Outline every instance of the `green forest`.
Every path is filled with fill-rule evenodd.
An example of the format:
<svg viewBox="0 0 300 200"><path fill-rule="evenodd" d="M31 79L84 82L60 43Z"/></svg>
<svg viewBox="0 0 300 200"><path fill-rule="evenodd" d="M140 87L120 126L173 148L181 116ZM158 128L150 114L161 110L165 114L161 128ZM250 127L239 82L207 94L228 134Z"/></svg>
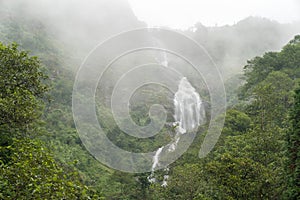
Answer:
<svg viewBox="0 0 300 200"><path fill-rule="evenodd" d="M76 56L69 53L70 46L63 43L39 20L17 16L5 15L6 11L0 9L1 15L0 29L0 199L89 199L128 200L135 199L184 200L191 199L196 200L275 199L300 200L300 35L293 34L285 45L278 47L279 51L266 51L277 38L270 38L266 46L260 46L260 40L240 54L239 61L227 64L233 67L224 69L226 75L225 86L228 104L222 133L213 150L204 158L199 159L198 152L207 130L208 123L201 126L195 139L189 149L177 160L169 166L167 187L162 187L159 181L152 183L147 180L151 172L132 174L111 169L97 161L86 149L79 137L73 120L72 107L72 93L77 64ZM106 116L102 122L110 139L120 147L129 151L147 151L161 146L167 139L166 133L175 127L165 127L160 134L149 142L128 136L119 129L105 105L100 105L98 111ZM199 25L198 32L184 32L207 48L214 56L217 64L224 63L224 54L231 44L219 35L227 34L229 27L211 31ZM147 124L149 120L147 106L138 105L131 110L132 119L141 125ZM246 19L230 31L241 31L242 27L250 24ZM164 170L155 171L156 180L163 180ZM147 88L149 99L165 94L152 94L154 88ZM237 68L242 59L245 63L241 72ZM265 23L271 26L271 22L258 19L259 23ZM253 25L255 19L248 19ZM216 39L215 43L206 42ZM287 25L281 29L290 29ZM207 40L202 38L207 35Z"/></svg>

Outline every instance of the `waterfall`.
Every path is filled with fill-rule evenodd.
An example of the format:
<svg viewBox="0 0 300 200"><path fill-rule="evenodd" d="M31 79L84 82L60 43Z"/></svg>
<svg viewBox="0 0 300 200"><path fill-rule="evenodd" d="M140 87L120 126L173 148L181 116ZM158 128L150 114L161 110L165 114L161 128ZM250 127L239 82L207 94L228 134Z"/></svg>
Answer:
<svg viewBox="0 0 300 200"><path fill-rule="evenodd" d="M165 146L160 147L156 152L153 158L152 172L148 179L151 182L155 182L154 173L155 169L159 166L159 159L164 149L168 151L168 152L172 152L176 150L177 145L180 140L181 135L185 134L191 131L196 131L199 125L203 124L204 118L204 107L202 106L202 102L200 96L195 89L190 83L186 77L183 77L180 81L177 92L175 93L174 100L174 108L175 112L174 117L175 121L173 125L175 128L176 133L171 143ZM167 181L170 176L166 174L162 183L162 186L167 186ZM169 171L167 167L164 171Z"/></svg>
<svg viewBox="0 0 300 200"><path fill-rule="evenodd" d="M155 169L159 164L159 157L164 147L162 147L158 149L155 154L153 158L153 164L151 169L152 171L152 173L150 177L148 177L149 182L153 183L154 182L156 181L154 177L154 173Z"/></svg>
<svg viewBox="0 0 300 200"><path fill-rule="evenodd" d="M185 77L181 79L178 90L175 95L174 102L175 109L175 113L174 117L175 119L175 123L178 123L178 131L183 134L184 133L188 131L191 131L197 128L201 124L203 116L202 117L203 113L201 108L202 102L199 95L192 86L189 82L186 77Z"/></svg>

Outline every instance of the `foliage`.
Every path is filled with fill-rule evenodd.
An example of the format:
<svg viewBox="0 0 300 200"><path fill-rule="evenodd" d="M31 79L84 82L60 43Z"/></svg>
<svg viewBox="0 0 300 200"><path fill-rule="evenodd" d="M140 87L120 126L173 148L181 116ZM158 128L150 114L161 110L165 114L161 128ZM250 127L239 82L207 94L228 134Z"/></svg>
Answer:
<svg viewBox="0 0 300 200"><path fill-rule="evenodd" d="M251 118L246 114L240 111L232 109L226 111L226 118L224 127L222 133L228 135L237 135L241 134L246 133L251 126Z"/></svg>
<svg viewBox="0 0 300 200"><path fill-rule="evenodd" d="M28 53L24 51L18 51L16 43L9 46L5 46L0 43L0 97L0 126L5 125L11 128L21 128L27 126L39 118L41 114L41 99L47 90L47 87L44 81L46 77L40 70L40 64L37 58L28 56Z"/></svg>
<svg viewBox="0 0 300 200"><path fill-rule="evenodd" d="M15 199L41 199L39 198L48 199L90 199L89 189L81 183L77 173L72 170L57 164L53 157L40 141L29 139L24 139L20 140L14 140L12 146L1 147L0 151L11 150L11 159L8 164L1 163L0 174L0 198Z"/></svg>
<svg viewBox="0 0 300 200"><path fill-rule="evenodd" d="M257 125L261 125L260 126L263 131L267 125L277 125L281 127L286 125L283 119L287 119L288 111L292 104L292 94L291 90L294 86L293 80L286 74L278 71L275 71L270 73L264 80L257 84L253 87L252 98L253 98L247 109L249 114L253 116Z"/></svg>
<svg viewBox="0 0 300 200"><path fill-rule="evenodd" d="M294 97L295 101L294 106L291 110L290 119L291 123L291 127L288 133L287 134L287 150L288 162L287 161L288 188L286 194L289 199L299 199L300 197L300 158L299 154L300 150L300 88L296 88Z"/></svg>
<svg viewBox="0 0 300 200"><path fill-rule="evenodd" d="M260 83L266 79L269 74L280 71L282 73L287 74L290 79L295 79L300 77L300 62L299 58L300 50L299 36L295 36L295 38L289 42L286 46L284 46L281 52L269 52L265 53L262 57L256 57L253 59L249 60L247 64L244 68L244 75L247 82L241 87L240 98L245 99L252 97L252 93L256 85L260 84Z"/></svg>
<svg viewBox="0 0 300 200"><path fill-rule="evenodd" d="M77 172L72 168L60 164L55 160L42 143L35 139L29 137L33 137L33 131L41 131L43 128L37 123L40 119L42 113L43 103L43 99L48 88L47 84L45 83L47 76L41 72L41 65L39 61L36 57L30 57L27 52L18 50L18 46L14 44L6 46L0 43L0 117L1 142L0 147L0 198L15 199L82 199L99 198L94 192L87 187L83 185L82 181Z"/></svg>

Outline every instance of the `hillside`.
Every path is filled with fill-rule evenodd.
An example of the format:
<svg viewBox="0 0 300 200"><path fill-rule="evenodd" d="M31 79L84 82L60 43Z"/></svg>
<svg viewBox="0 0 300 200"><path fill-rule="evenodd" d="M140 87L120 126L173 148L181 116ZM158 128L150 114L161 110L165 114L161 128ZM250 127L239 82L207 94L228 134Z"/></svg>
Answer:
<svg viewBox="0 0 300 200"><path fill-rule="evenodd" d="M297 120L297 98L300 75L300 47L299 38L300 28L299 24L282 24L262 18L249 17L232 26L214 27L205 27L200 24L195 25L191 30L181 31L203 45L221 70L224 77L229 104L221 137L212 152L205 159L199 159L198 152L208 128L208 123L201 126L193 143L186 153L169 167L167 171L169 178L167 187L161 187L166 171L160 170L155 173L157 182L151 184L148 180L150 173L131 174L111 169L97 161L86 149L79 137L73 120L72 105L72 93L75 75L83 59L93 47L113 34L139 27L145 27L144 23L137 20L126 1L112 2L107 0L100 3L95 7L75 1L71 11L66 3L59 6L48 0L46 4L33 1L22 1L20 5L9 1L0 1L0 61L1 65L0 96L1 111L0 116L1 143L0 154L0 198L22 199L46 198L53 199L104 199L290 199L297 199L299 195L297 172L299 165L299 158L293 153L299 150L299 137ZM112 142L129 151L140 152L156 149L170 140L170 134L177 126L166 125L158 135L147 140L129 136L119 128L113 118L109 104L99 102L98 114L102 116L100 123L105 129ZM155 87L143 87L139 92L147 93L144 98L148 100L141 102L138 95L132 97L132 103L141 103L131 107L130 113L134 121L139 125L149 124L148 107L158 98L169 112L173 112L173 103L166 94L166 90ZM15 84L14 73L20 82L28 76L33 83L26 86ZM115 74L120 73L117 68L108 78L109 82L114 82ZM207 90L199 92L205 100L210 98ZM42 90L41 95L29 89L36 86ZM36 173L45 178L30 179ZM126 58L122 65L132 65ZM25 66L20 74L17 66ZM168 120L173 121L173 115L169 113ZM30 66L36 66L37 71L31 70ZM140 58L132 57L137 62L141 62ZM29 51L28 55L20 52L23 50ZM14 42L20 46L9 46ZM14 104L14 97L19 104ZM178 63L175 59L169 62ZM22 179L14 178L14 174ZM18 172L18 166L23 166ZM196 85L197 90L202 87Z"/></svg>

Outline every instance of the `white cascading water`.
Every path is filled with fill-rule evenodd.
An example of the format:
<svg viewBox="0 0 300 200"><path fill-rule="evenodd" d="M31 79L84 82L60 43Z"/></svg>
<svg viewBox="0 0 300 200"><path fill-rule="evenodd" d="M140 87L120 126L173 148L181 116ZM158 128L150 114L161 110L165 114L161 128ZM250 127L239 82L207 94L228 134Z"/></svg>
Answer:
<svg viewBox="0 0 300 200"><path fill-rule="evenodd" d="M178 89L178 90L175 94L174 102L175 112L174 119L175 117L175 123L178 123L178 131L182 133L196 129L201 124L203 116L203 113L201 109L202 102L199 95L187 79L186 77L183 77L180 82Z"/></svg>
<svg viewBox="0 0 300 200"><path fill-rule="evenodd" d="M175 128L176 133L171 143L158 149L155 154L153 158L152 172L148 180L151 182L155 182L154 173L155 169L159 166L159 162L162 151L165 149L170 152L175 151L178 143L180 140L180 136L190 131L193 131L197 129L199 125L201 125L204 120L204 110L200 96L196 91L194 87L189 82L186 77L183 77L180 82L178 88L177 92L175 93L174 100L174 105L175 113L174 117L175 121L173 125ZM167 181L169 177L166 173L163 181L161 186L167 186ZM167 167L165 170L166 171L170 170Z"/></svg>
<svg viewBox="0 0 300 200"><path fill-rule="evenodd" d="M156 152L153 158L153 162L151 170L152 172L150 176L149 175L148 179L150 183L154 183L156 180L154 176L154 173L155 169L159 164L159 157L164 147L165 146L161 147L156 151Z"/></svg>

